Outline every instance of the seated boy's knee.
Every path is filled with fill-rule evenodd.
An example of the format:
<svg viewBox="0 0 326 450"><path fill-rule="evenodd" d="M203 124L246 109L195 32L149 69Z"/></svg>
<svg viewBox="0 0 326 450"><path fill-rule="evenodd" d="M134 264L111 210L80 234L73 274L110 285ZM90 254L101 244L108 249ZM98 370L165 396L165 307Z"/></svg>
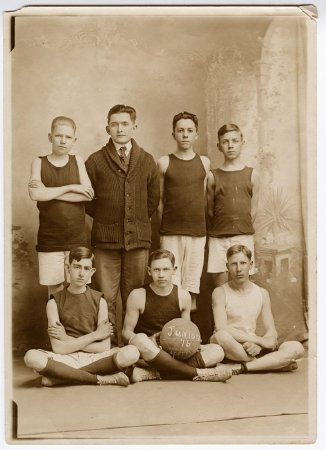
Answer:
<svg viewBox="0 0 326 450"><path fill-rule="evenodd" d="M291 348L294 356L293 357L293 358L297 359L301 358L304 354L304 350L305 351L303 346L300 342L296 341L291 341Z"/></svg>
<svg viewBox="0 0 326 450"><path fill-rule="evenodd" d="M204 358L206 366L209 367L213 366L222 361L224 357L224 353L223 349L220 345L212 343L210 344L205 345L204 350Z"/></svg>
<svg viewBox="0 0 326 450"><path fill-rule="evenodd" d="M43 370L45 367L47 359L45 355L42 355L40 351L32 349L27 351L24 357L24 361L27 367L34 369L37 371Z"/></svg>
<svg viewBox="0 0 326 450"><path fill-rule="evenodd" d="M221 346L223 347L226 343L228 343L230 339L230 334L226 331L222 330L218 330L214 335L214 339L213 342L215 342Z"/></svg>
<svg viewBox="0 0 326 450"><path fill-rule="evenodd" d="M147 350L153 345L154 345L148 336L144 333L139 333L135 335L131 341L131 345L136 346L140 353Z"/></svg>
<svg viewBox="0 0 326 450"><path fill-rule="evenodd" d="M138 348L134 345L128 345L126 346L121 348L117 354L116 359L119 366L123 368L123 367L127 367L137 362L140 356L140 354Z"/></svg>
<svg viewBox="0 0 326 450"><path fill-rule="evenodd" d="M286 341L288 342L284 342L280 347L281 350L282 347L288 352L290 360L291 359L297 359L301 358L304 354L304 348L300 342L296 341Z"/></svg>

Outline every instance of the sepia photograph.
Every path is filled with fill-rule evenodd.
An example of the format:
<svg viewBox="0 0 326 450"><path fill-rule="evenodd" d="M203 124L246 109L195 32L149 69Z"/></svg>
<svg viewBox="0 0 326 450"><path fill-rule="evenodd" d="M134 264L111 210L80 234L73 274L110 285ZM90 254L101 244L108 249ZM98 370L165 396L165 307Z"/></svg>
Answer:
<svg viewBox="0 0 326 450"><path fill-rule="evenodd" d="M316 55L317 9L314 5L293 6L31 6L4 13L5 283L5 431L8 444L313 444L316 439L317 414L316 371L316 252L316 144Z"/></svg>

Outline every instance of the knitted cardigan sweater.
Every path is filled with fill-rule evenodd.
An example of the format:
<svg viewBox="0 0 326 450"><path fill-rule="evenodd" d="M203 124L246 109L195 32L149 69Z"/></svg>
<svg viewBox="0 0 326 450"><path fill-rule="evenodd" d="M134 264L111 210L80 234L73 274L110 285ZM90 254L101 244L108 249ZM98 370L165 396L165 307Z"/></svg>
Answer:
<svg viewBox="0 0 326 450"><path fill-rule="evenodd" d="M137 145L133 138L129 165L127 169L122 163L111 139L101 150L90 155L86 162L86 168L95 192L94 201L86 203L86 212L93 217L93 223L91 236L92 246L107 249L124 249L129 250L137 248L149 248L151 243L151 217L158 207L160 187L157 167L152 156Z"/></svg>

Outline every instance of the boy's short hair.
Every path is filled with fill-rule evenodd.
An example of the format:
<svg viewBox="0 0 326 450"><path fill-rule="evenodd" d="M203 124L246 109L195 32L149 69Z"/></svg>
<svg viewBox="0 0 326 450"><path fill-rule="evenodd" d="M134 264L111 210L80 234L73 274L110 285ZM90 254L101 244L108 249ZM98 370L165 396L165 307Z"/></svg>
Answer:
<svg viewBox="0 0 326 450"><path fill-rule="evenodd" d="M221 137L228 132L235 131L239 132L241 136L241 140L243 137L243 135L240 129L236 124L228 123L219 128L217 135L218 137L218 141L220 141Z"/></svg>
<svg viewBox="0 0 326 450"><path fill-rule="evenodd" d="M235 254L242 253L251 261L252 256L252 252L251 251L247 246L240 244L236 244L228 248L226 255L227 260L232 256Z"/></svg>
<svg viewBox="0 0 326 450"><path fill-rule="evenodd" d="M78 263L81 259L90 259L92 263L92 267L94 267L95 258L94 255L90 249L86 247L80 246L81 247L76 247L71 250L69 254L69 261L70 265L75 259Z"/></svg>
<svg viewBox="0 0 326 450"><path fill-rule="evenodd" d="M196 115L185 111L177 114L173 117L173 132L175 129L176 125L179 120L184 119L189 119L193 121L196 127L196 131L198 131L198 119Z"/></svg>
<svg viewBox="0 0 326 450"><path fill-rule="evenodd" d="M150 267L152 262L155 260L157 260L167 258L171 261L173 268L175 265L175 257L173 253L171 251L163 249L159 249L157 250L152 252L149 257L148 266Z"/></svg>
<svg viewBox="0 0 326 450"><path fill-rule="evenodd" d="M132 121L133 122L137 121L136 120L136 111L133 107L126 105L119 104L114 106L109 110L107 118L109 125L110 119L110 117L114 114L123 113L127 113L129 114Z"/></svg>
<svg viewBox="0 0 326 450"><path fill-rule="evenodd" d="M58 116L53 119L51 125L51 132L52 132L55 126L59 124L63 124L67 125L67 124L73 128L74 132L76 132L76 125L73 119L63 116Z"/></svg>

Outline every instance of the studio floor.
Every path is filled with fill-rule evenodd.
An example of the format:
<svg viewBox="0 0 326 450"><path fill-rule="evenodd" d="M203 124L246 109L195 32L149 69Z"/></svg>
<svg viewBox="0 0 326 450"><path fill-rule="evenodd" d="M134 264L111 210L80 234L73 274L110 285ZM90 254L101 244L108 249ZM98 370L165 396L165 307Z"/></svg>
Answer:
<svg viewBox="0 0 326 450"><path fill-rule="evenodd" d="M266 373L234 376L225 383L179 381L154 381L132 384L126 388L118 386L69 386L50 388L40 387L40 377L25 367L22 358L14 358L12 367L13 387L8 403L7 440L13 443L84 443L136 444L199 443L309 443L314 441L315 430L314 409L314 371L307 356L300 361L298 370L291 373Z"/></svg>

